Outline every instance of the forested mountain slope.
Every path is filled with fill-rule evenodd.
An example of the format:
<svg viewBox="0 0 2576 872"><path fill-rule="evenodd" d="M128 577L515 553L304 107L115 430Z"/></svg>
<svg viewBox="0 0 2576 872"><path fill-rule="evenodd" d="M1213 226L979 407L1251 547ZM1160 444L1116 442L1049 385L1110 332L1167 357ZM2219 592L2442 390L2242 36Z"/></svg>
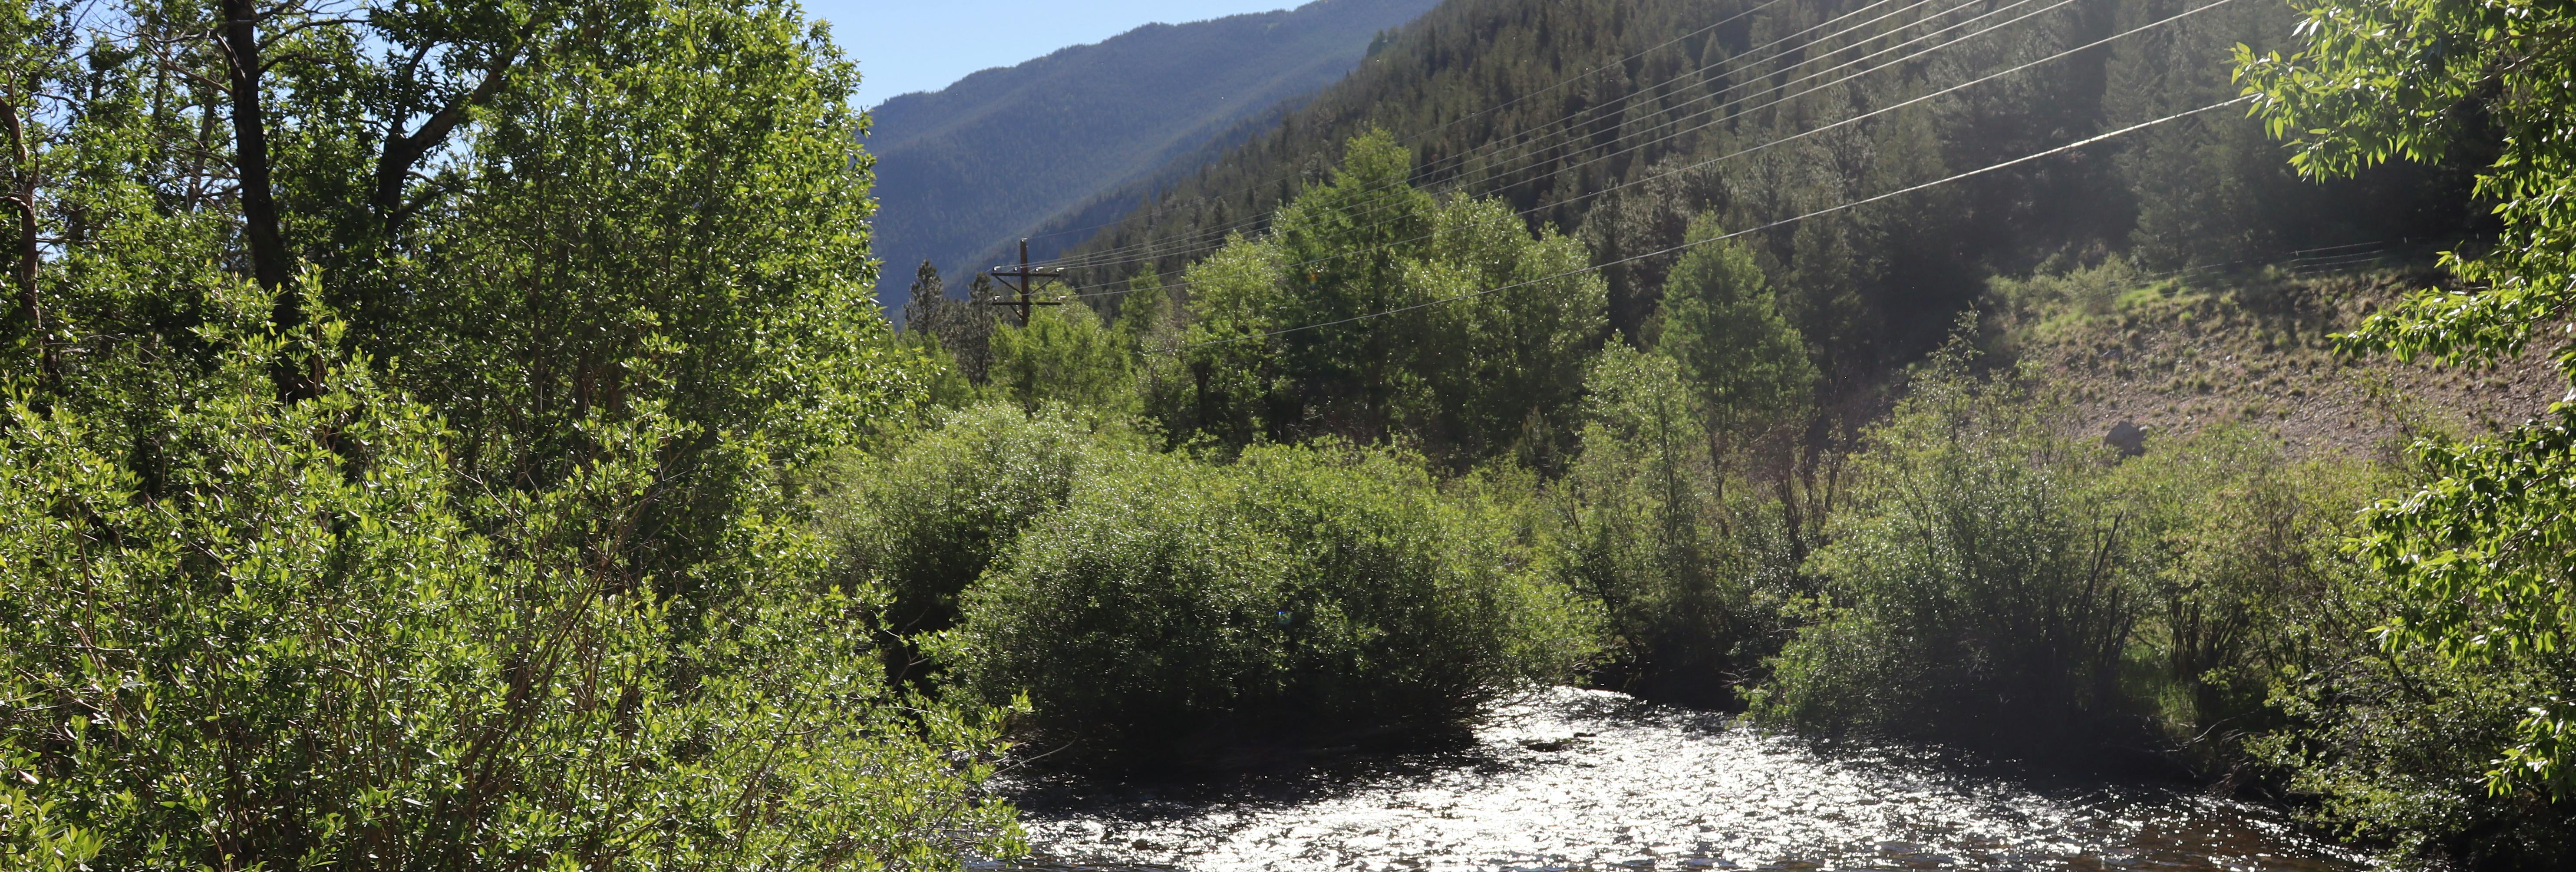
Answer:
<svg viewBox="0 0 2576 872"><path fill-rule="evenodd" d="M982 268L983 260L1055 213L1124 183L1210 142L1245 118L1329 85L1360 63L1373 35L1409 20L1431 6L1434 0L1319 0L1291 10L1177 25L1152 24L1096 44L1071 47L1019 65L976 73L939 92L901 95L876 108L866 145L877 158L879 210L875 219L879 254L886 264L881 297L891 310L901 307L913 268L926 259L952 272Z"/></svg>
<svg viewBox="0 0 2576 872"><path fill-rule="evenodd" d="M1637 257L1677 246L1692 215L1713 213L1730 233L1941 178L2239 96L2228 75L2237 43L2263 50L2289 39L2294 13L2276 2L2158 0L1727 0L1451 0L1405 28L1372 62L1265 132L1204 161L1192 176L1121 196L1153 201L1100 228L1069 220L1046 231L1081 243L1063 258L1088 287L1120 281L1148 264L1167 275L1215 249L1228 233L1260 234L1276 206L1320 181L1353 133L1380 127L1412 151L1414 184L1443 195L1498 196L1529 222L1579 236L1609 282L1611 327L1631 335L1654 332L1664 274L1680 253ZM2294 250L2338 244L2459 239L2475 225L2464 172L2412 165L2385 166L2357 181L2301 182L2243 108L2231 105L2067 153L1807 221L1779 223L1750 238L1830 384L1856 387L1930 347L1991 277L2127 254L2148 269L2259 261Z"/></svg>

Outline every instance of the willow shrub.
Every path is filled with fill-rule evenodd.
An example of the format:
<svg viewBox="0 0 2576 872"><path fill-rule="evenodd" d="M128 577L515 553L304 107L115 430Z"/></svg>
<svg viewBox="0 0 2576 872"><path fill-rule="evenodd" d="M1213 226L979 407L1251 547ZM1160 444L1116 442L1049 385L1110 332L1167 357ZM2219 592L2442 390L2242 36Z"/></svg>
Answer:
<svg viewBox="0 0 2576 872"><path fill-rule="evenodd" d="M1063 504L1079 470L1094 454L1133 450L1138 441L1111 425L1068 415L1058 406L1030 414L1009 403L994 402L942 413L929 427L906 435L891 450L845 462L821 477L815 500L824 534L837 547L833 577L848 586L882 588L891 598L875 625L905 661L888 664L897 675L920 676L913 659L914 637L951 628L957 622L959 597L1039 517Z"/></svg>
<svg viewBox="0 0 2576 872"><path fill-rule="evenodd" d="M1522 532L1484 496L1443 494L1415 457L1330 443L1312 447L1256 447L1229 465L1211 465L1181 455L1134 452L1102 457L1077 478L1062 509L1038 519L963 599L963 622L939 643L962 688L991 701L1026 695L1040 742L1070 745L1086 760L1146 765L1211 763L1243 749L1423 733L1458 726L1502 693L1569 674L1588 656L1593 621L1566 591L1539 572Z"/></svg>
<svg viewBox="0 0 2576 872"><path fill-rule="evenodd" d="M2144 605L2118 557L2123 529L2098 485L2107 464L2100 445L2067 438L2050 427L2044 406L2011 380L1987 381L1969 373L1956 345L1918 374L1912 393L1870 437L1856 464L1853 505L1837 517L1834 541L1810 565L1824 576L1828 599L1817 606L1817 620L1784 647L1754 705L1765 718L1811 728L1932 736L1981 743L2053 738L2126 708L2121 665Z"/></svg>
<svg viewBox="0 0 2576 872"><path fill-rule="evenodd" d="M1594 678L1646 697L1707 706L1732 705L1740 676L1759 664L1785 586L1775 583L1796 565L1776 544L1774 515L1750 482L1730 480L1713 455L1706 401L1679 361L1615 342L1598 356L1588 378L1582 453L1550 491L1559 573L1569 586L1600 603L1608 619L1610 654Z"/></svg>
<svg viewBox="0 0 2576 872"><path fill-rule="evenodd" d="M0 857L18 865L115 869L374 868L954 868L965 853L1007 850L1015 837L1008 808L978 796L996 741L988 719L898 697L886 690L858 625L877 599L865 589L817 589L818 552L797 525L758 511L737 512L707 573L736 587L701 608L660 597L618 548L655 494L654 458L672 425L647 407L625 424L596 422L577 472L550 490L492 492L457 479L439 419L377 387L361 362L330 366L317 399L276 400L269 361L326 359L335 335L299 347L260 335L207 333L220 365L175 392L191 399L164 410L148 448L101 436L71 410L36 411L18 388L0 429L0 739Z"/></svg>

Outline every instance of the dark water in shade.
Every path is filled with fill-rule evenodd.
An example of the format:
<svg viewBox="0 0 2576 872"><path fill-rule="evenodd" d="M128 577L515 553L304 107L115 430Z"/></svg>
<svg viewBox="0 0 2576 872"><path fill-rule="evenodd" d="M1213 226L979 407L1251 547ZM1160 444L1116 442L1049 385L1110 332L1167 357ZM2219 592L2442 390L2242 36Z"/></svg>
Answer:
<svg viewBox="0 0 2576 872"><path fill-rule="evenodd" d="M1392 758L1361 769L1228 790L1022 785L1019 798L1036 859L992 868L1027 870L1190 870L1572 870L1576 869L2359 870L2361 858L2302 834L2273 810L2173 789L2019 777L1924 749L1881 746L1820 751L1807 744L1759 734L1720 716L1637 702L1613 693L1560 689L1507 708L1478 734L1471 750Z"/></svg>

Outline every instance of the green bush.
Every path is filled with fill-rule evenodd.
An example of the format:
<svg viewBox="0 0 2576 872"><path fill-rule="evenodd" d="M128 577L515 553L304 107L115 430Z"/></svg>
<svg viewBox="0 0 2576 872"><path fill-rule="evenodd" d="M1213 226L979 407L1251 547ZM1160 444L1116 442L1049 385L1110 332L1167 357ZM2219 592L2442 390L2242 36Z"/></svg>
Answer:
<svg viewBox="0 0 2576 872"><path fill-rule="evenodd" d="M1026 326L1000 325L991 331L989 382L998 393L1034 410L1051 403L1096 410L1109 414L1133 414L1140 409L1130 340L1107 327L1089 306L1072 300L1066 305L1034 309Z"/></svg>
<svg viewBox="0 0 2576 872"><path fill-rule="evenodd" d="M2483 869L2557 869L2576 851L2576 816L2541 790L2491 791L2488 776L2519 741L2526 721L2540 714L2515 704L2524 699L2563 699L2576 684L2576 657L2561 653L2463 664L2422 649L2391 649L2380 621L2408 606L2405 589L2383 577L2362 576L2337 585L2312 622L2294 630L2308 657L2276 677L2271 702L2288 722L2247 741L2248 756L2281 772L2286 792L2313 803L2309 816L2328 830L2384 850L2388 858L2410 865Z"/></svg>
<svg viewBox="0 0 2576 872"><path fill-rule="evenodd" d="M991 701L1027 694L1042 742L1076 745L1086 759L1191 763L1254 744L1295 744L1456 726L1500 693L1567 674L1584 656L1591 629L1571 598L1537 572L1525 539L1489 504L1441 495L1416 458L1329 444L1317 448L1252 448L1234 465L1214 466L1167 454L1123 453L1085 467L1061 510L1038 519L1005 558L966 594L963 623L939 645L965 689Z"/></svg>
<svg viewBox="0 0 2576 872"><path fill-rule="evenodd" d="M1756 601L1777 602L1778 591L1755 591L1760 566L1785 562L1766 548L1767 517L1749 484L1730 481L1713 459L1704 399L1673 358L1615 343L1599 355L1587 377L1582 453L1550 491L1557 552L1555 567L1569 587L1598 602L1607 616L1611 656L1594 678L1645 696L1713 707L1735 702L1734 686L1756 661L1772 620Z"/></svg>
<svg viewBox="0 0 2576 872"><path fill-rule="evenodd" d="M2275 675L2308 662L2312 652L2299 640L2304 628L2321 619L2317 609L2331 588L2356 572L2358 563L2341 549L2379 477L2368 462L2329 456L2294 462L2277 439L2247 425L2225 424L2169 441L2150 443L2146 454L2122 462L2107 482L2130 531L2122 558L2138 582L2144 608L2137 640L2141 662L2133 664L2131 695L2153 708L2162 734L2196 766L2210 772L2243 760L2242 739L2282 723L2267 700Z"/></svg>
<svg viewBox="0 0 2576 872"><path fill-rule="evenodd" d="M2448 862L2465 868L2556 869L2576 850L2576 821L2568 800L2551 792L2528 750L2534 726L2561 714L2576 691L2576 657L2564 648L2516 650L2482 636L2493 649L2475 657L2457 657L2402 635L2409 622L2436 608L2457 608L2456 616L2498 624L2528 618L2501 604L2456 592L2446 600L2425 598L2415 579L2372 565L2385 541L2356 534L2383 532L2387 513L2423 511L2415 500L2391 501L2356 516L2352 509L2372 494L2405 493L2451 473L2439 455L2498 457L2482 440L2427 439L2410 451L2421 465L2331 476L2299 468L2300 490L2321 506L2324 536L2351 546L2326 553L2314 570L2282 574L2297 583L2289 616L2265 616L2270 646L2284 654L2270 659L2268 710L2241 751L2253 762L2269 766L2287 792L2312 801L2315 821L2361 842L2384 848L2389 859L2410 865ZM2508 501L2509 488L2483 489Z"/></svg>
<svg viewBox="0 0 2576 872"><path fill-rule="evenodd" d="M901 651L909 651L909 637L950 628L957 622L959 595L1008 549L1032 521L1063 503L1081 467L1094 454L1118 450L1120 439L1053 410L1029 414L1009 404L991 403L945 413L933 426L911 436L883 455L848 461L820 476L814 503L825 535L837 545L833 577L845 586L881 588L891 597L877 625Z"/></svg>
<svg viewBox="0 0 2576 872"><path fill-rule="evenodd" d="M1014 839L1009 809L979 795L997 744L988 720L888 692L858 625L876 599L868 589L812 588L820 553L794 522L754 509L739 512L700 572L732 586L705 604L664 597L620 547L655 494L658 450L680 429L647 406L622 425L592 418L593 451L560 487L484 492L458 477L438 418L376 386L364 365L321 366L316 398L278 400L269 365L280 358L327 363L338 338L332 325L306 345L207 331L219 365L176 391L192 400L164 409L146 468L132 462L141 447L62 409L38 413L17 385L0 432L0 677L1 857L61 868L83 854L93 869L662 867L699 866L955 868L962 853L1006 850ZM746 468L764 463L752 448L726 446Z"/></svg>
<svg viewBox="0 0 2576 872"><path fill-rule="evenodd" d="M1965 356L1954 348L1919 372L1911 392L1887 422L1872 430L1855 466L1853 505L1836 519L1834 541L1812 563L1827 580L1828 601L1817 605L1817 622L1785 646L1755 707L1772 721L1825 730L1850 729L1998 744L2062 738L2127 708L2121 682L2123 658L2143 605L2118 555L2125 530L2096 487L2107 461L2101 448L2056 434L2043 405L2011 380L1986 381L1967 372Z"/></svg>

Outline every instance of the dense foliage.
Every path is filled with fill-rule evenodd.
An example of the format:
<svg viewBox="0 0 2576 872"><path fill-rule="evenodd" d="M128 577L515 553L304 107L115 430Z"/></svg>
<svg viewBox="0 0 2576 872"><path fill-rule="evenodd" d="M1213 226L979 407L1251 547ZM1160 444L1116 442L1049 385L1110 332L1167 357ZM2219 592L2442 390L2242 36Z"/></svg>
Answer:
<svg viewBox="0 0 2576 872"><path fill-rule="evenodd" d="M1461 199L1443 203L1406 185L1408 154L1380 133L1355 138L1332 181L1283 208L1270 237L1234 240L1185 273L1191 318L1178 353L1197 384L1172 407L1152 410L1170 432L1203 432L1231 445L1328 434L1372 441L1404 433L1438 452L1438 459L1461 467L1499 456L1531 456L1560 450L1567 410L1578 395L1583 357L1605 338L1603 287L1572 240L1550 233L1531 234L1493 201ZM1331 321L1334 329L1296 329Z"/></svg>
<svg viewBox="0 0 2576 872"><path fill-rule="evenodd" d="M1068 260L1127 360L1063 384L1128 383L1133 397L968 378L990 396L1141 413L1141 431L1219 465L1319 439L1406 446L1442 475L1529 482L1511 498L1540 566L1600 620L1591 681L1713 706L1751 703L1763 719L1807 730L1914 735L2016 753L2118 746L2240 789L2312 803L2316 820L2398 856L2504 867L2546 865L2569 845L2563 714L2568 684L2563 412L2492 439L2428 431L2413 452L2309 457L2266 432L2256 403L2223 417L2255 421L2104 444L2071 409L2098 386L2011 362L2020 344L2081 338L2123 378L2153 378L2144 329L2210 339L2191 318L2243 308L2262 337L2239 353L2304 355L2319 324L2272 275L2241 272L2312 246L2451 246L2492 252L2450 261L2460 281L2372 320L2347 346L2469 364L2520 354L2564 314L2552 17L2506 6L2114 2L2051 7L2012 27L1915 43L1889 62L1840 66L1971 6L1924 8L1781 54L1772 48L1861 4L1784 4L1704 32L1743 4L1450 2L1371 48L1376 61L1269 130L1124 196L1144 203ZM2260 118L2208 111L2070 154L1804 221L1783 218L2241 96L2252 84ZM943 347L1001 348L989 317L935 327ZM1954 340L1992 354L1922 360L1973 303L1985 312ZM1051 360L1087 359L1099 341L1050 326ZM1147 528L1176 493L1120 510ZM1224 493L1229 478L1191 466L1197 487ZM2481 198L2500 204L2492 224L2467 209ZM2413 495L2355 514L2393 488ZM2267 133L2295 140L2286 165Z"/></svg>
<svg viewBox="0 0 2576 872"><path fill-rule="evenodd" d="M2122 659L2140 616L2130 566L2117 555L2127 530L2099 503L2092 480L2101 474L2100 447L2057 434L2045 425L2047 409L2010 385L1977 382L1956 349L1930 363L1888 421L1872 429L1855 474L1852 505L1837 518L1832 545L1816 555L1815 568L1832 581L1826 611L1780 654L1764 705L1774 717L1815 726L1973 736L1999 746L2043 741L2119 711Z"/></svg>
<svg viewBox="0 0 2576 872"><path fill-rule="evenodd" d="M1291 747L1353 737L1444 731L1466 721L1498 694L1565 677L1591 644L1581 608L1546 578L1506 517L1476 500L1443 495L1417 460L1326 444L1315 448L1258 448L1223 466L1199 465L1182 456L1132 452L1088 470L1064 506L1020 539L1001 567L967 592L963 623L941 644L956 665L961 685L994 700L1025 692L1049 740L1118 750L1160 764L1200 762L1245 751L1245 743L1279 742Z"/></svg>
<svg viewBox="0 0 2576 872"><path fill-rule="evenodd" d="M0 736L22 794L81 840L78 860L103 868L663 866L721 860L798 867L943 868L961 852L1002 848L1010 811L975 794L999 746L990 723L901 698L879 683L872 649L849 629L877 606L868 590L754 584L704 604L705 619L689 621L615 550L635 529L654 487L653 450L673 428L658 412L599 427L600 448L581 471L547 490L486 492L465 486L447 452L451 436L428 408L388 395L359 364L326 364L317 398L277 400L266 370L282 344L257 333L208 336L220 362L164 415L158 496L71 411L39 416L19 397L5 438L12 473L0 495L0 615L10 623ZM746 578L813 578L821 555L788 519L741 513L714 571ZM237 321L256 323L267 298L248 289L230 299ZM64 835L15 820L9 842ZM947 755L968 748L985 755L959 771Z"/></svg>
<svg viewBox="0 0 2576 872"><path fill-rule="evenodd" d="M2320 771L2308 786L2363 825L2444 835L2487 829L2505 856L2563 858L2571 843L2568 808L2576 799L2576 724L2566 702L2576 691L2566 639L2576 600L2571 593L2570 463L2576 450L2568 435L2576 407L2565 402L2496 439L2422 442L2413 453L2429 479L2422 487L2373 509L2363 551L2397 589L2382 599L2385 668L2323 678L2322 694L2343 691L2365 700L2371 725L2430 727L2475 752L2425 755L2419 746L2318 717L2305 748ZM2566 242L2571 218L2561 196L2576 174L2576 144L2563 124L2571 61L2555 48L2569 19L2564 10L2515 4L2301 2L2304 40L2289 53L2241 52L2242 71L2271 130L2291 140L2293 163L2313 178L2347 177L2393 159L2439 159L2460 154L2461 135L2491 126L2502 145L2476 179L2479 194L2491 200L2502 229L2490 247L2447 257L2458 286L2424 291L2373 319L2349 339L2352 347L2455 364L2487 363L2541 344L2565 376L2576 379L2576 350L2564 333L2576 264ZM2478 779L2511 810L2487 809L2450 787L2476 768L2481 756L2492 760ZM2416 704L2405 705L2386 688L2421 668L2443 684L2438 692L2405 685Z"/></svg>
<svg viewBox="0 0 2576 872"><path fill-rule="evenodd" d="M10 295L0 455L0 852L12 866L142 869L768 866L938 869L1014 848L1010 812L982 790L1001 747L993 714L910 697L882 681L883 652L865 631L887 599L877 588L832 583L787 474L900 417L915 394L909 361L867 301L866 163L849 138L855 70L793 6L638 1L584 4L26 3L0 15Z"/></svg>
<svg viewBox="0 0 2576 872"><path fill-rule="evenodd" d="M895 593L880 625L895 650L918 651L925 660L888 664L953 692L1003 705L1025 697L1032 734L1083 765L1204 766L1258 749L1289 749L1336 738L1442 732L1469 720L1498 695L1569 676L1593 645L1583 607L1550 579L1511 502L1436 484L1419 458L1343 445L1255 448L1225 463L1156 449L1114 420L1052 404L1035 413L991 402L949 413L882 455L838 470L839 490L817 495L842 543L843 580Z"/></svg>
<svg viewBox="0 0 2576 872"><path fill-rule="evenodd" d="M1734 686L1752 675L1780 622L1776 611L1798 588L1796 560L1788 555L1773 504L1748 476L1720 465L1729 454L1712 451L1709 408L1690 383L1683 367L1668 356L1613 344L1596 359L1586 381L1586 420L1581 435L1582 452L1548 495L1560 569L1570 586L1597 601L1606 613L1613 655L1596 678L1651 696L1719 706L1732 704Z"/></svg>
<svg viewBox="0 0 2576 872"><path fill-rule="evenodd" d="M2071 409L2091 386L2010 359L2022 343L2074 336L2105 361L2141 348L2144 306L2192 315L2246 302L2182 288L2294 245L2458 229L2462 193L2433 162L2503 148L2481 182L2505 228L2490 254L2451 259L2465 289L2427 292L2369 322L2348 344L2458 362L2520 352L2566 314L2549 12L2511 7L2310 5L2295 54L2267 55L2292 18L2276 7L2221 6L2032 76L1879 114L1915 94L2179 12L2149 1L2094 4L1697 126L1708 101L1868 43L1855 35L1775 60L1762 47L1857 6L1799 3L1674 42L1729 9L1677 3L1457 1L1371 47L1383 60L1097 242L1107 275L1022 322L950 296L927 264L902 336L868 307L867 158L851 143L853 71L792 7L641 0L568 6L395 4L353 14L225 1L212 7L33 4L5 18L11 309L0 469L0 861L49 868L850 866L935 869L1015 847L1008 811L982 792L1007 736L1092 764L1234 763L1285 748L1453 733L1520 688L1581 679L1814 731L1912 735L2011 753L2122 745L2241 789L2312 798L2318 820L2411 858L2543 867L2569 851L2566 411L2489 438L2431 429L2403 456L2299 456L2252 423L2105 444ZM2208 115L2150 131L2104 161L2064 157L1778 227L1775 219L2230 96L2222 47L2238 38L2263 110L2311 175L2364 177L2308 187L2262 156L2259 125Z"/></svg>

